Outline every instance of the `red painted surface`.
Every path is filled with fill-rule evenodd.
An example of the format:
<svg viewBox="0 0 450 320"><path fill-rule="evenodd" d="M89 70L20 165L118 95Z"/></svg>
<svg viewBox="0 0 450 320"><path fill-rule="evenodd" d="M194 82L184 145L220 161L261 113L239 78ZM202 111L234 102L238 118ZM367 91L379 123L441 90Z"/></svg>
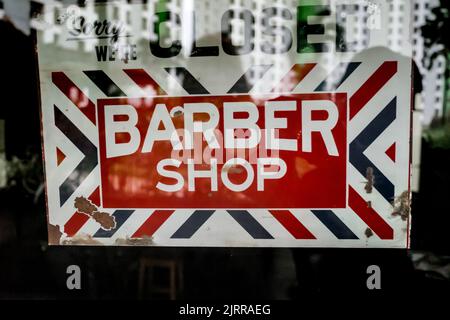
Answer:
<svg viewBox="0 0 450 320"><path fill-rule="evenodd" d="M346 208L347 116L347 103L346 94L340 93L329 94L318 93L316 94L295 94L273 98L263 97L252 97L248 95L165 97L130 99L123 98L103 99L98 100L98 108L102 204L104 208L165 208L169 209L186 208ZM179 168L172 167L168 170L180 173L184 178L184 187L176 192L165 192L156 188L158 181L172 185L176 180L158 174L156 167L159 161L172 157L172 144L168 141L156 141L151 152L143 153L142 148L149 124L156 104L165 104L169 110L187 103L210 102L219 109L220 119L217 129L223 133L223 102L252 102L256 104L259 112L259 119L257 123L261 129L265 129L264 101L268 100L295 101L297 106L296 111L277 111L276 118L287 118L287 129L279 129L278 138L297 139L298 151L279 150L278 157L285 161L288 172L279 180L265 180L265 191L257 191L256 164L251 163L255 176L248 189L238 192L229 190L222 182L220 174L226 159L218 162L218 191L211 191L211 180L207 178L196 179L196 191L189 191L187 186L188 176L187 164L183 162ZM134 107L138 115L137 127L141 137L141 143L137 151L129 155L107 158L105 142L105 108L114 105L130 105ZM332 100L337 107L339 117L336 126L331 130L339 155L335 156L329 155L322 136L316 132L312 133L312 152L302 152L302 102L308 100ZM238 185L246 180L247 174L239 165L232 173L228 173L229 179ZM184 129L184 116L171 117L175 128ZM116 143L127 143L131 137L126 133L115 134ZM322 111L312 111L312 120L321 120L324 116ZM210 170L210 163L195 164L196 170ZM240 154L249 161L249 153L256 151L246 149L243 155L234 149L235 154ZM207 144L204 140L199 151L201 162ZM217 156L223 153L225 159L230 149L215 150ZM195 115L197 121L205 121L203 112ZM245 118L247 114L235 113L235 118ZM188 157L194 157L194 150L184 153ZM124 120L119 117L113 121L126 121L127 115ZM266 150L268 155L270 158L270 150Z"/></svg>
<svg viewBox="0 0 450 320"><path fill-rule="evenodd" d="M147 219L138 229L132 236L132 238L137 238L148 237L152 236L167 219L173 214L174 210L155 210Z"/></svg>
<svg viewBox="0 0 450 320"><path fill-rule="evenodd" d="M57 163L58 167L63 161L66 157L66 155L58 148L56 148Z"/></svg>
<svg viewBox="0 0 450 320"><path fill-rule="evenodd" d="M142 89L148 94L153 96L154 95L166 95L166 93L158 84L145 70L141 69L124 69L124 72Z"/></svg>
<svg viewBox="0 0 450 320"><path fill-rule="evenodd" d="M295 239L316 239L316 237L288 210L270 210L270 213L288 230Z"/></svg>

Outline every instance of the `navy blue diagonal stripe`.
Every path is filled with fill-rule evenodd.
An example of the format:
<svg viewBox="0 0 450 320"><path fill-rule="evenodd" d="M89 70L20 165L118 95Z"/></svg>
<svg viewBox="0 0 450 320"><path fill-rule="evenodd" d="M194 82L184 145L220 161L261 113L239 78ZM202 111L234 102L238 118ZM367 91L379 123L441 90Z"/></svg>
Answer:
<svg viewBox="0 0 450 320"><path fill-rule="evenodd" d="M273 237L248 211L244 210L226 210L254 239L273 239Z"/></svg>
<svg viewBox="0 0 450 320"><path fill-rule="evenodd" d="M337 90L341 85L342 83L346 81L348 77L352 74L361 63L362 62L352 62L347 65L345 74L342 77L339 82L335 84L333 88L331 88L331 91ZM324 91L328 79L330 78L335 79L338 75L342 66L346 63L342 63L337 67L329 74L325 80L321 82L317 88L313 91Z"/></svg>
<svg viewBox="0 0 450 320"><path fill-rule="evenodd" d="M69 198L98 164L97 151L96 147L64 114L55 104L54 107L54 117L56 127L83 153L84 157L71 173L59 187L60 205L62 207Z"/></svg>
<svg viewBox="0 0 450 320"><path fill-rule="evenodd" d="M369 160L364 154L364 151L392 124L396 117L396 96L364 129L350 144L349 153L350 163L359 171L361 175L366 176L367 169L370 167L373 171L374 183L374 187L389 203L394 199L394 193L395 191L393 183L376 167L374 163Z"/></svg>
<svg viewBox="0 0 450 320"><path fill-rule="evenodd" d="M352 62L348 64L348 65L345 73L341 79L336 85L336 89L340 87L341 86L343 82L345 82L350 75L358 68L361 63L362 62Z"/></svg>
<svg viewBox="0 0 450 320"><path fill-rule="evenodd" d="M259 79L263 77L266 72L270 69L272 65L253 65L241 76L228 92L229 93L247 93L253 88L253 84L255 83L250 83L249 79L255 79L255 78Z"/></svg>
<svg viewBox="0 0 450 320"><path fill-rule="evenodd" d="M358 237L339 219L333 211L329 210L310 210L338 239L358 239Z"/></svg>
<svg viewBox="0 0 450 320"><path fill-rule="evenodd" d="M169 67L164 69L170 74L175 74L175 77L180 85L190 94L209 94L208 90L205 88L203 86L186 68L182 67Z"/></svg>
<svg viewBox="0 0 450 320"><path fill-rule="evenodd" d="M197 230L206 222L215 211L213 210L196 210L181 226L171 237L172 238L184 239L188 239L192 237Z"/></svg>
<svg viewBox="0 0 450 320"><path fill-rule="evenodd" d="M115 228L108 231L101 228L92 236L95 238L107 238L112 237L131 215L134 211L135 210L116 210L112 215L115 219L116 223L116 227Z"/></svg>
<svg viewBox="0 0 450 320"><path fill-rule="evenodd" d="M125 97L126 95L113 81L104 71L100 70L93 70L89 71L83 71L89 78L106 96L111 97Z"/></svg>

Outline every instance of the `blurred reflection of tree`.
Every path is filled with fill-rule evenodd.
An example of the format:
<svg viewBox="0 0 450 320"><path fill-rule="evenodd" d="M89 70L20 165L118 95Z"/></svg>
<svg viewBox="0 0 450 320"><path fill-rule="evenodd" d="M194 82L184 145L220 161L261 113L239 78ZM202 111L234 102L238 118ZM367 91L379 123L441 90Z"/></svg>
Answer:
<svg viewBox="0 0 450 320"><path fill-rule="evenodd" d="M447 110L447 103L448 81L450 77L450 68L449 64L450 50L450 38L447 32L450 30L450 16L449 18L450 10L450 1L446 0L441 0L440 5L432 9L433 17L428 17L425 24L421 29L424 40L424 43L427 50L426 52L424 64L428 69L431 69L436 59L442 55L445 59L445 72L444 91L443 114L443 122L448 122L449 118Z"/></svg>

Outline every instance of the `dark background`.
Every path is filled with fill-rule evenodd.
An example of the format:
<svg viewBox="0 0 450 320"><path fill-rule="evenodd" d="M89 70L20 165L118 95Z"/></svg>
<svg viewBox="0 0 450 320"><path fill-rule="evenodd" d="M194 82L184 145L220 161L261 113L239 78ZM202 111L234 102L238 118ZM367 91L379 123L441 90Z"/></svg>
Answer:
<svg viewBox="0 0 450 320"><path fill-rule="evenodd" d="M8 188L0 189L0 299L24 298L28 299L105 298L169 298L168 294L159 294L147 289L139 295L139 269L144 259L176 261L181 270L176 297L183 299L299 299L304 295L319 295L329 293L374 294L366 287L367 267L373 264L381 266L382 293L407 294L415 295L429 292L450 293L450 215L450 169L450 149L434 149L424 140L422 162L421 192L412 196L412 250L349 249L164 248L124 247L48 247L47 242L47 230L44 195L29 193L28 189L36 189L43 180L40 139L37 64L32 36L26 36L5 21L0 21L0 36L3 44L0 50L0 118L5 120L5 150L8 161L16 157L31 165L27 170L8 179ZM68 290L66 286L66 268L72 264L79 265L82 271L82 290ZM168 271L161 268L155 271L155 279L162 286L167 285Z"/></svg>

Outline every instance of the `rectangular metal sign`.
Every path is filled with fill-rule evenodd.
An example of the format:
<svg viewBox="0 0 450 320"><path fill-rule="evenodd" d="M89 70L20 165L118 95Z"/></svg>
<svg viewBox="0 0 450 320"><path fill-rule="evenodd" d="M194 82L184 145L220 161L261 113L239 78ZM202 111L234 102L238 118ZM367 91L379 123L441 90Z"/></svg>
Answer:
<svg viewBox="0 0 450 320"><path fill-rule="evenodd" d="M352 6L333 1L305 1L292 6L279 6L268 1L244 1L241 5L230 6L228 1L159 1L136 5L122 2L80 7L55 3L44 7L37 34L42 107L42 127L50 244L182 246L333 247L383 247L404 248L409 246L409 199L411 84L411 62L406 45L393 51L382 44L387 31L384 23L386 8L376 2L354 1ZM362 40L345 31L353 29L352 21L360 24ZM359 22L361 13L369 16Z"/></svg>

